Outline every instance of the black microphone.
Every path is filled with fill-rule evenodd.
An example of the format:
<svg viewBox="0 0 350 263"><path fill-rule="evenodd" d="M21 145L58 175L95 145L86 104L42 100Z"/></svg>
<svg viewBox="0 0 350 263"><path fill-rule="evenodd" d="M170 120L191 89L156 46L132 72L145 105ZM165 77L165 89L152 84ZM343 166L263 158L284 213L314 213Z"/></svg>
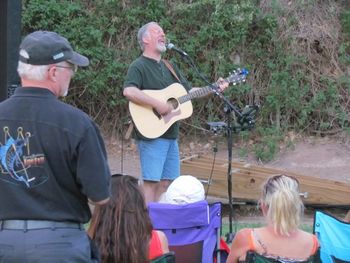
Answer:
<svg viewBox="0 0 350 263"><path fill-rule="evenodd" d="M172 43L168 43L166 47L168 50L173 50L177 52L181 55L187 57L188 55L186 52L177 47L173 44Z"/></svg>

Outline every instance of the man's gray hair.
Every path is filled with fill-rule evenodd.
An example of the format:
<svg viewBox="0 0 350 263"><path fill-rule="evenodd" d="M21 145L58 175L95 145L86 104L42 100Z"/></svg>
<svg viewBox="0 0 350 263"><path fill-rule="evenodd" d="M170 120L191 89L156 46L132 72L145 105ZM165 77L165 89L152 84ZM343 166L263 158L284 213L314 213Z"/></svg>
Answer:
<svg viewBox="0 0 350 263"><path fill-rule="evenodd" d="M156 22L152 21L153 22L150 22L142 26L139 30L137 35L137 39L139 44L142 51L144 50L144 46L143 39L145 35L149 34L148 30L149 26L154 24L156 25L160 25Z"/></svg>
<svg viewBox="0 0 350 263"><path fill-rule="evenodd" d="M48 65L34 65L23 63L25 62L18 61L18 65L17 70L18 73L21 78L23 77L27 79L41 81L45 80L47 72L48 71L50 66ZM24 57L29 57L28 53L24 50L20 50L20 55ZM63 65L64 62L59 62L61 63L56 63L56 65Z"/></svg>
<svg viewBox="0 0 350 263"><path fill-rule="evenodd" d="M41 81L45 79L49 66L47 65L33 65L24 63L20 61L18 63L17 71L20 77L26 78L32 80L36 80Z"/></svg>

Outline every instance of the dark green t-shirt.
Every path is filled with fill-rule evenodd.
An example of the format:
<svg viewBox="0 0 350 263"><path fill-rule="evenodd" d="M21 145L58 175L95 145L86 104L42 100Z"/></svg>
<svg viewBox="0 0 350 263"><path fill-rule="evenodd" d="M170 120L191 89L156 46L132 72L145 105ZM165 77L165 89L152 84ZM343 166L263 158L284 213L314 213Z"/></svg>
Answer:
<svg viewBox="0 0 350 263"><path fill-rule="evenodd" d="M153 59L149 58L142 55L134 61L131 64L128 70L126 78L123 87L135 87L141 90L161 90L178 81L172 74L161 59L159 62ZM178 137L179 123L175 122L160 138L175 139ZM179 69L172 63L174 69L182 84L188 92L191 88L191 87L187 81L182 75ZM141 139L147 139L138 132L136 132L136 138Z"/></svg>

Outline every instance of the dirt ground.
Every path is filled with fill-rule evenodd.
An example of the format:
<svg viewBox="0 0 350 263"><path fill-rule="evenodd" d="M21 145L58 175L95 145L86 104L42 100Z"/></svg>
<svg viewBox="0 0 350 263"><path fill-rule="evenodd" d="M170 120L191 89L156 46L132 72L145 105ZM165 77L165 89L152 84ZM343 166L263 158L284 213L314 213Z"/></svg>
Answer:
<svg viewBox="0 0 350 263"><path fill-rule="evenodd" d="M312 176L350 183L350 136L343 136L335 138L323 137L309 137L296 140L291 147L285 147L281 146L280 152L274 160L267 163L263 163L250 154L242 160L252 164L276 168L289 171L308 176ZM130 140L121 142L111 138L105 139L108 155L109 162L112 173L119 173L132 175L138 177L140 174L140 168L136 145ZM201 143L187 142L181 144L180 147L182 157L199 154L213 155L213 145L212 141L206 142ZM234 219L241 222L260 222L263 220L257 209L253 206L249 206L235 205L235 214ZM226 142L223 141L217 144L218 148L217 158L227 159L227 151ZM314 208L307 208L304 223L312 224ZM346 214L346 209L332 209L330 212L342 217ZM237 152L238 145L233 146L233 159L242 161Z"/></svg>
<svg viewBox="0 0 350 263"><path fill-rule="evenodd" d="M350 139L308 138L296 144L294 150L287 151L281 154L273 161L267 164L267 165L272 167L281 168L302 174L335 180L350 183Z"/></svg>
<svg viewBox="0 0 350 263"><path fill-rule="evenodd" d="M312 137L304 138L294 142L293 147L281 147L281 150L275 159L267 163L263 163L255 158L251 154L243 158L238 157L237 150L233 146L233 159L248 162L257 165L276 168L294 172L304 175L308 175L350 183L350 136L339 138L322 138ZM121 142L111 138L105 138L108 155L109 164L113 173L119 173L139 176L140 172L139 162L136 145L130 140ZM200 143L188 142L183 143L180 147L182 157L200 154L213 155L212 149L213 145L212 140L209 143L205 142ZM227 159L227 148L224 140L218 143L218 149L217 158Z"/></svg>

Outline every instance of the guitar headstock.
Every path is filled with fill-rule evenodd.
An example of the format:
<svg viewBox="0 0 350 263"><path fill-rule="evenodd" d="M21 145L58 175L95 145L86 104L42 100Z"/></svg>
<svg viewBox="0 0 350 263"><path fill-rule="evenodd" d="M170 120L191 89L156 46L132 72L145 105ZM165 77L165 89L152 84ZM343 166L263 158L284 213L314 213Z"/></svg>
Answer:
<svg viewBox="0 0 350 263"><path fill-rule="evenodd" d="M232 83L234 85L241 83L241 82L245 82L248 74L249 73L247 69L244 68L242 69L239 68L235 70L225 79L228 83Z"/></svg>

